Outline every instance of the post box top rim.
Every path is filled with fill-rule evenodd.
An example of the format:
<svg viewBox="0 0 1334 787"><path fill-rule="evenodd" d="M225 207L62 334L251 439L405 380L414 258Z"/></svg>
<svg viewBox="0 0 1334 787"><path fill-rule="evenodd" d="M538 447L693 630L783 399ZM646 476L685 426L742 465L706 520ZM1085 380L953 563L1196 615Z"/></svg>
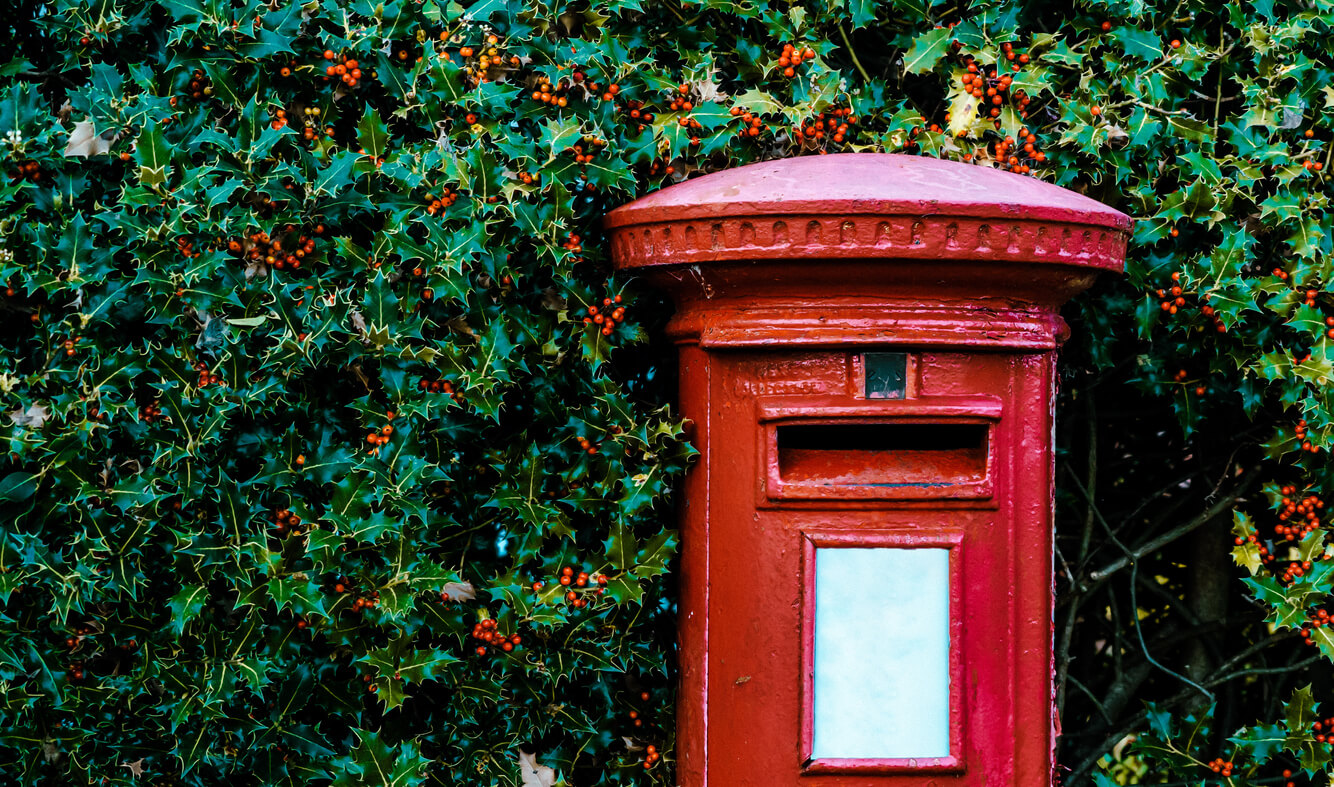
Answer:
<svg viewBox="0 0 1334 787"><path fill-rule="evenodd" d="M1128 230L1131 217L1081 194L1031 177L980 166L920 156L878 153L846 153L798 157L750 164L674 184L609 212L604 221L608 229L644 224L731 217L780 217L784 215L911 215L946 219L950 216L1055 222Z"/></svg>

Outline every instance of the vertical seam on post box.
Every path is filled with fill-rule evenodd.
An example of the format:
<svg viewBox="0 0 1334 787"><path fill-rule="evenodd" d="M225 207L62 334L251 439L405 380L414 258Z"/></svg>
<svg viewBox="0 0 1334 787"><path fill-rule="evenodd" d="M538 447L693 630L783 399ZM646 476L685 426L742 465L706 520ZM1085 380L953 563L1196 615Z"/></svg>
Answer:
<svg viewBox="0 0 1334 787"><path fill-rule="evenodd" d="M704 555L703 620L701 650L703 654L701 679L704 705L701 713L703 762L700 769L703 775L701 787L709 787L709 726L710 712L708 700L710 693L710 671L711 651L709 644L712 618L711 609L711 542L712 516L711 473L713 465L712 456L713 440L709 437L712 433L714 412L712 407L713 395L713 359L708 353L701 353L705 366L705 400L706 428L704 432L706 443L706 452L704 457L704 492L705 508L703 520Z"/></svg>
<svg viewBox="0 0 1334 787"><path fill-rule="evenodd" d="M1048 591L1049 601L1049 631L1048 642L1049 664L1049 722L1047 768L1047 783L1053 782L1060 728L1056 702L1058 688L1056 684L1055 637L1056 561L1055 550L1055 478L1056 402L1059 389L1059 378L1057 372L1058 348L1048 355L1044 370L1048 380L1043 392L1048 397L1049 439L1047 445L1048 471L1047 479L1048 519L1046 530L1051 541Z"/></svg>

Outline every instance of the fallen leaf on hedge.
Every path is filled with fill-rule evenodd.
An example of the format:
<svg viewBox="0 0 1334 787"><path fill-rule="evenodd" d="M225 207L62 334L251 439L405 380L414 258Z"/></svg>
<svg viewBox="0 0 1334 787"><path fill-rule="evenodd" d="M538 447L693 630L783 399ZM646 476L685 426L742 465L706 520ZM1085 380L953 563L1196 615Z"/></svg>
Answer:
<svg viewBox="0 0 1334 787"><path fill-rule="evenodd" d="M555 780L555 771L550 767L537 764L534 754L520 751L518 756L521 770L522 787L552 787Z"/></svg>
<svg viewBox="0 0 1334 787"><path fill-rule="evenodd" d="M15 425L30 427L41 427L50 415L49 409L42 405L33 404L29 406L26 410L20 409L12 411L10 414L11 419Z"/></svg>
<svg viewBox="0 0 1334 787"><path fill-rule="evenodd" d="M476 591L473 585L468 582L449 582L444 585L441 591L442 595L446 596L452 601L456 602L468 600L472 600L476 598Z"/></svg>
<svg viewBox="0 0 1334 787"><path fill-rule="evenodd" d="M80 121L75 124L75 128L71 134L64 153L66 157L75 156L85 157L95 155L103 155L109 152L112 143L116 137L106 139L99 135L91 121Z"/></svg>
<svg viewBox="0 0 1334 787"><path fill-rule="evenodd" d="M548 288L543 291L541 304L545 308L552 311L562 311L566 309L567 305L566 299L562 296L553 288Z"/></svg>

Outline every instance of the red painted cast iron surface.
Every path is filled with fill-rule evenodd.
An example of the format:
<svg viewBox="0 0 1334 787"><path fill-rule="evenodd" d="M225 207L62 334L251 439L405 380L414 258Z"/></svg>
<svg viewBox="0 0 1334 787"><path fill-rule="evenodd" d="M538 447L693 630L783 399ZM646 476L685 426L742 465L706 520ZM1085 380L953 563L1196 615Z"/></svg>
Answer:
<svg viewBox="0 0 1334 787"><path fill-rule="evenodd" d="M1052 543L1052 420L1055 350L1066 329L1056 310L1102 271L1121 269L1129 218L1082 196L1023 176L918 157L851 153L756 164L681 183L611 212L607 219L616 266L637 271L672 296L678 311L668 329L680 346L680 407L702 459L685 479L682 528L678 770L681 787L981 786L1028 787L1051 784L1054 726L1051 675ZM857 545L951 549L950 757L927 760L811 760L814 549ZM867 399L863 353L880 349L907 354L903 399Z"/></svg>

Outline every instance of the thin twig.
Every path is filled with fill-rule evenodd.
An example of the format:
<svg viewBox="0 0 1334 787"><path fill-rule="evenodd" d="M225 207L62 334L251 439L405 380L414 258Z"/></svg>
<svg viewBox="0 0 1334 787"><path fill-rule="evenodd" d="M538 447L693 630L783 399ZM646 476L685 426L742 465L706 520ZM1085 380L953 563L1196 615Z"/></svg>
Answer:
<svg viewBox="0 0 1334 787"><path fill-rule="evenodd" d="M1226 497L1221 499L1197 517L1133 550L1128 550L1125 556L1108 564L1101 569L1091 572L1089 576L1091 580L1098 581L1169 544L1209 522L1231 507L1233 503L1247 492L1255 480L1259 477L1261 468L1257 466L1251 470L1235 490Z"/></svg>
<svg viewBox="0 0 1334 787"><path fill-rule="evenodd" d="M860 62L847 34L841 22L838 26L839 33L855 67L861 75L868 83L872 81L871 77Z"/></svg>
<svg viewBox="0 0 1334 787"><path fill-rule="evenodd" d="M1154 658L1150 652L1144 638L1139 614L1132 614L1132 620L1141 651L1147 661L1161 671L1196 689L1212 701L1214 697L1213 693L1183 675L1174 671ZM1130 610L1138 611L1137 594L1139 557L1121 542L1099 512L1096 517L1105 529L1108 537L1116 546L1124 552L1131 568L1130 587ZM1083 484L1076 479L1076 483L1083 494L1092 504L1092 499Z"/></svg>

